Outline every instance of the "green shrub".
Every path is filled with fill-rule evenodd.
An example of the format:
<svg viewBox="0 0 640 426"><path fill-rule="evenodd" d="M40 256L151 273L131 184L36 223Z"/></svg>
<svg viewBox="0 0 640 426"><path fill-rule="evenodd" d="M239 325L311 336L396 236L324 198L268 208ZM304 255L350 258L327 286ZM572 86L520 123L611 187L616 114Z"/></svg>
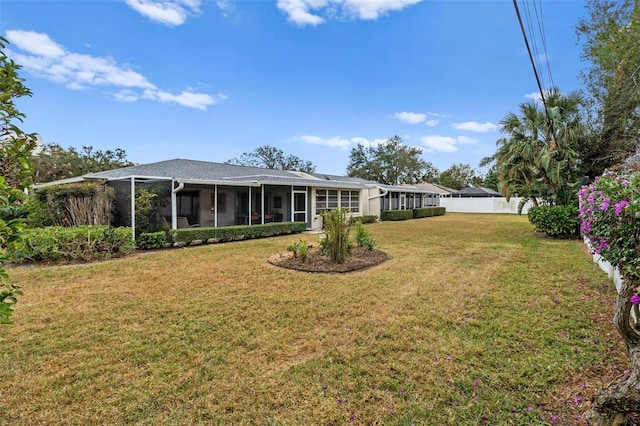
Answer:
<svg viewBox="0 0 640 426"><path fill-rule="evenodd" d="M413 210L383 210L381 216L381 221L388 221L407 220L413 218Z"/></svg>
<svg viewBox="0 0 640 426"><path fill-rule="evenodd" d="M7 249L7 255L11 261L39 261L43 262L68 261L72 262L102 260L131 252L135 246L131 233L131 228L110 228L103 226L80 226L76 227L50 227L25 229L20 235L18 239L10 244Z"/></svg>
<svg viewBox="0 0 640 426"><path fill-rule="evenodd" d="M300 258L304 262L308 256L310 251L310 248L307 241L303 240L300 240L293 243L287 247L287 250L293 252L294 258Z"/></svg>
<svg viewBox="0 0 640 426"><path fill-rule="evenodd" d="M28 214L28 210L24 206L18 205L8 205L0 208L0 220L5 220L3 221L8 222L11 220L21 219L25 219Z"/></svg>
<svg viewBox="0 0 640 426"><path fill-rule="evenodd" d="M204 227L200 228L186 228L174 229L169 232L172 240L177 243L190 243L197 240L205 242L211 240L215 240L219 242L232 241L244 239L267 237L277 235L297 233L304 231L306 228L306 222L277 222L265 224L220 227L216 228L214 227L208 228Z"/></svg>
<svg viewBox="0 0 640 426"><path fill-rule="evenodd" d="M574 238L579 236L579 232L580 220L578 216L578 208L574 206L537 206L529 209L528 214L529 221L535 228L537 232L542 232L551 237L558 238Z"/></svg>
<svg viewBox="0 0 640 426"><path fill-rule="evenodd" d="M366 215L362 216L351 216L349 220L350 224L354 224L359 222L365 224L370 223L374 223L377 221L378 217L377 215Z"/></svg>
<svg viewBox="0 0 640 426"><path fill-rule="evenodd" d="M137 237L136 242L137 247L141 249L154 249L163 248L167 242L167 234L162 231L157 232L147 233L142 233Z"/></svg>
<svg viewBox="0 0 640 426"><path fill-rule="evenodd" d="M444 215L445 211L444 207L435 206L426 207L418 208L413 209L413 218L420 218L437 216Z"/></svg>
<svg viewBox="0 0 640 426"><path fill-rule="evenodd" d="M356 244L360 247L364 247L372 251L376 244L376 242L373 238L369 230L360 222L356 222L355 228L356 234Z"/></svg>
<svg viewBox="0 0 640 426"><path fill-rule="evenodd" d="M326 246L329 258L336 263L344 263L351 247L351 243L349 239L350 227L347 217L348 209L340 208L323 213Z"/></svg>

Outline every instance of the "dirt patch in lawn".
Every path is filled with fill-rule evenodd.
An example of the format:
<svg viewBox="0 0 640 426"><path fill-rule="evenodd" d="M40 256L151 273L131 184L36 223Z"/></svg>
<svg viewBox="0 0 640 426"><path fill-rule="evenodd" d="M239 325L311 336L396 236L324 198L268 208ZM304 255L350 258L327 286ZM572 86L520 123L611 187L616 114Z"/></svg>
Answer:
<svg viewBox="0 0 640 426"><path fill-rule="evenodd" d="M350 254L342 264L334 263L326 256L322 256L317 248L312 248L308 256L304 261L299 258L295 258L291 252L283 253L279 253L270 257L267 261L273 265L284 268L307 272L328 273L345 273L365 269L383 263L387 258L387 254L379 250L368 250L362 247L354 247Z"/></svg>

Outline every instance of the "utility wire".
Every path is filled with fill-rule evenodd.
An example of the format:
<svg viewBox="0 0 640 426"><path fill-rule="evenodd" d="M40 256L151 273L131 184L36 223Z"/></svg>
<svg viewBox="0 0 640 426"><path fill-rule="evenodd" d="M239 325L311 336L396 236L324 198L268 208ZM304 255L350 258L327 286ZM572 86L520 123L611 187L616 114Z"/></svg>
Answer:
<svg viewBox="0 0 640 426"><path fill-rule="evenodd" d="M555 87L551 70L547 48L544 26L544 19L542 11L542 1L539 2L539 13L534 1L534 8L535 12L541 39L546 63L550 87Z"/></svg>
<svg viewBox="0 0 640 426"><path fill-rule="evenodd" d="M553 127L553 123L550 117L547 106L543 88L541 82L532 53L526 33L522 20L517 2L517 0L513 0L513 2L516 13L520 26L524 40L529 56L533 70L540 93L546 116L549 123L552 137L555 133Z"/></svg>

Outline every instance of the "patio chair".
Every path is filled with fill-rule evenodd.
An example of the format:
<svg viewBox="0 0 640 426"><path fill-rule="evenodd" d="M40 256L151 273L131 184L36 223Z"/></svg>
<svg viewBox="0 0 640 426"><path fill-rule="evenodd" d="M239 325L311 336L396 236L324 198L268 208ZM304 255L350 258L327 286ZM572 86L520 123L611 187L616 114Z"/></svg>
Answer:
<svg viewBox="0 0 640 426"><path fill-rule="evenodd" d="M199 227L199 224L189 224L187 217L183 217L179 216L177 218L177 228L184 228Z"/></svg>

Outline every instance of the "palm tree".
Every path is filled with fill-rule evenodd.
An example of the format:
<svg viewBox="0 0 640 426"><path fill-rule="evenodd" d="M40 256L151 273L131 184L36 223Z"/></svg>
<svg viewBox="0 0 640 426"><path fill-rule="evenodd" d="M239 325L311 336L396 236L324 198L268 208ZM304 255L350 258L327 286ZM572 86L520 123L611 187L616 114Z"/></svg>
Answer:
<svg viewBox="0 0 640 426"><path fill-rule="evenodd" d="M581 119L580 108L584 101L580 92L575 91L565 95L555 88L545 93L546 111L540 107L538 102L532 101L520 104L519 114L509 112L501 122L501 132L507 136L497 141L498 150L490 159L496 162L501 190L508 198L516 191L529 197L536 206L541 198L549 204L569 204L575 194L574 183L577 177L579 159L576 148L579 141L583 134L583 125Z"/></svg>

